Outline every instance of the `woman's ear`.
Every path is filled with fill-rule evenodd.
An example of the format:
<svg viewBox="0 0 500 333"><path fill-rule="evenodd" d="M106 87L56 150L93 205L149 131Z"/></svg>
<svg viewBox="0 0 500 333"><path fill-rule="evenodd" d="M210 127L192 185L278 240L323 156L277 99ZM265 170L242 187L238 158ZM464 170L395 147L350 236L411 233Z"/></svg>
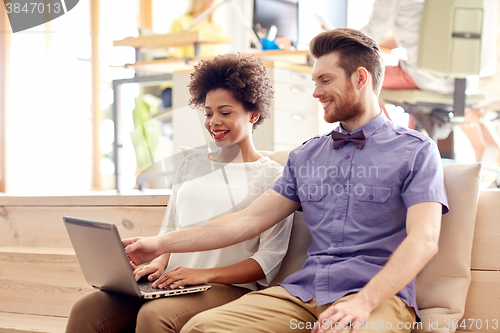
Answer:
<svg viewBox="0 0 500 333"><path fill-rule="evenodd" d="M257 113L252 113L250 118L250 122L253 124L254 124L260 119L260 115Z"/></svg>

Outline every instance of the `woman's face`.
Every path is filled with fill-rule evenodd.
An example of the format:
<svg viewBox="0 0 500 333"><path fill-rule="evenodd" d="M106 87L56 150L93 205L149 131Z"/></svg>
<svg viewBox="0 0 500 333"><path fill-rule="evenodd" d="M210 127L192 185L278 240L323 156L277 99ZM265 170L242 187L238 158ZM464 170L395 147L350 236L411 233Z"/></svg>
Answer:
<svg viewBox="0 0 500 333"><path fill-rule="evenodd" d="M241 144L252 140L252 128L253 124L259 117L257 113L250 112L246 111L241 103L235 99L230 91L223 89L216 89L207 93L205 101L205 126L208 131L218 146L224 143L231 143L241 145Z"/></svg>
<svg viewBox="0 0 500 333"><path fill-rule="evenodd" d="M213 5L215 1L213 0L200 0L198 4L199 8L203 11L207 10L209 8Z"/></svg>

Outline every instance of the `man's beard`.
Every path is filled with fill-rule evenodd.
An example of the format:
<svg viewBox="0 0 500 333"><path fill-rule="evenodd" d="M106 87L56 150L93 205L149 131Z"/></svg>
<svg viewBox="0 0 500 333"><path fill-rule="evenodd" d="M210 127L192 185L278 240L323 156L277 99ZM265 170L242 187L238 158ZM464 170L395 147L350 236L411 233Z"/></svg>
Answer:
<svg viewBox="0 0 500 333"><path fill-rule="evenodd" d="M327 123L344 122L353 121L360 117L366 112L359 101L355 102L355 95L353 89L351 85L347 85L345 96L336 102L333 112L329 112L324 114L324 119Z"/></svg>

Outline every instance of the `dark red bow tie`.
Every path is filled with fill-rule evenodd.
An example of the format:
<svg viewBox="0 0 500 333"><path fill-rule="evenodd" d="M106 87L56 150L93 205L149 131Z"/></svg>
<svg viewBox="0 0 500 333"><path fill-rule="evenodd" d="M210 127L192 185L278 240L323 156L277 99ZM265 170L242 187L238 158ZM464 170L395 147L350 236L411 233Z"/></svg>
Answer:
<svg viewBox="0 0 500 333"><path fill-rule="evenodd" d="M336 149L343 146L344 145L349 142L353 142L354 145L360 149L362 149L366 141L366 138L363 130L356 132L353 134L346 134L346 135L336 131L332 131L331 134L333 141L333 148Z"/></svg>

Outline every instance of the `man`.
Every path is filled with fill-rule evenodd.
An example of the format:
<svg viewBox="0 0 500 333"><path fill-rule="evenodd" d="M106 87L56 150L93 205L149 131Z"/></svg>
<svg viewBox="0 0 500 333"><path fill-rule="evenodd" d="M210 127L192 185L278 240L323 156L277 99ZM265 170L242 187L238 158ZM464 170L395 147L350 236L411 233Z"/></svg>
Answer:
<svg viewBox="0 0 500 333"><path fill-rule="evenodd" d="M125 240L126 252L135 264L147 261L163 253L207 250L230 245L254 237L301 206L312 237L307 259L302 269L285 279L282 285L246 295L236 301L196 316L184 328L182 332L307 332L339 332L353 324L352 332L365 331L409 331L418 311L415 299L414 277L437 252L441 215L448 210L439 155L432 140L414 131L399 127L387 120L378 107L377 97L383 80L383 65L380 50L375 41L358 31L350 29L337 29L319 34L310 44L311 54L317 59L312 74L316 87L313 95L323 104L325 120L330 123L340 121L340 127L331 133L313 138L291 152L282 177L247 209L215 220L201 227L157 237Z"/></svg>
<svg viewBox="0 0 500 333"><path fill-rule="evenodd" d="M420 25L424 3L424 0L375 0L369 22L360 30L376 40L380 46L392 49L399 47L406 49L406 57L396 66L387 66L385 69L385 78L383 84L383 89L420 89L439 93L448 94L453 93L454 89L454 79L450 78L437 76L417 68L418 49ZM393 33L388 37L387 34L388 30Z"/></svg>

